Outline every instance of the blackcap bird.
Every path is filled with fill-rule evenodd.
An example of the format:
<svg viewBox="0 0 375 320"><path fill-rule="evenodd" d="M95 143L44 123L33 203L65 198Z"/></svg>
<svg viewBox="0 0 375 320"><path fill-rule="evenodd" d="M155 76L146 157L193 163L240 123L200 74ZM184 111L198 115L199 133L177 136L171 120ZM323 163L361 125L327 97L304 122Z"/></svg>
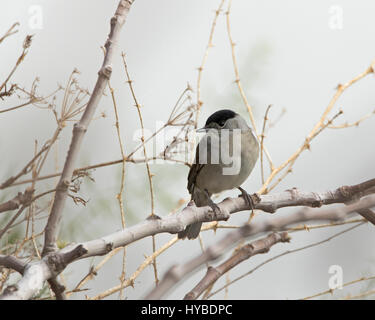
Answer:
<svg viewBox="0 0 375 320"><path fill-rule="evenodd" d="M207 120L204 128L197 130L207 132L200 141L196 149L195 160L190 169L188 176L188 182L187 187L192 199L197 207L210 206L215 212L220 209L211 199L211 195L227 190L238 188L247 202L251 205L252 203L250 195L240 187L249 176L255 165L259 155L259 146L258 141L252 130L240 115L231 110L225 109L213 113ZM198 222L187 226L184 230L178 233L178 238L196 239L199 235L202 223Z"/></svg>

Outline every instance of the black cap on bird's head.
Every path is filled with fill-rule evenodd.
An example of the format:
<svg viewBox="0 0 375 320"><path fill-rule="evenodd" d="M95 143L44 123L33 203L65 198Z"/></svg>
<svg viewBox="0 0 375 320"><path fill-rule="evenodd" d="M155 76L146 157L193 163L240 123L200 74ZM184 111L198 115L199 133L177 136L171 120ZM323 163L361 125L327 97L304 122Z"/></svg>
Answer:
<svg viewBox="0 0 375 320"><path fill-rule="evenodd" d="M212 114L207 120L205 126L207 126L211 123L216 123L220 125L223 125L227 120L235 117L236 115L237 114L233 111L228 109L222 109L224 110L220 110Z"/></svg>
<svg viewBox="0 0 375 320"><path fill-rule="evenodd" d="M233 111L228 109L224 109L215 112L208 118L205 124L204 128L197 130L200 131L205 131L208 129L214 128L219 129L223 127L228 119L232 119L238 114Z"/></svg>

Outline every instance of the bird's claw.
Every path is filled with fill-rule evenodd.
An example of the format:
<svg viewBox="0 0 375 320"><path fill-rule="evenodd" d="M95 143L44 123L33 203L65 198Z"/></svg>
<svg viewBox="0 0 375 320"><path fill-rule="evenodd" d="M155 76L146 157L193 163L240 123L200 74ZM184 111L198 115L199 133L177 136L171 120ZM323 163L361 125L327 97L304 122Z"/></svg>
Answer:
<svg viewBox="0 0 375 320"><path fill-rule="evenodd" d="M220 214L221 213L221 209L220 208L216 203L212 202L209 205L212 210L215 214L216 215Z"/></svg>
<svg viewBox="0 0 375 320"><path fill-rule="evenodd" d="M239 187L237 188L241 191L241 195L239 195L239 197L242 196L244 199L246 203L251 209L252 211L255 207L254 201L252 197L252 196L243 189L244 188Z"/></svg>

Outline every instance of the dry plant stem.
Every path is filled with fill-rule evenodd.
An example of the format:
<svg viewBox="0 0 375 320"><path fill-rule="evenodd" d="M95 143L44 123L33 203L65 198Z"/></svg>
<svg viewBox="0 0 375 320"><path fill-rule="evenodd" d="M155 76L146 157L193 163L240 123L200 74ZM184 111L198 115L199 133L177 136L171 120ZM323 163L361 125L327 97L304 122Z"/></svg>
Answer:
<svg viewBox="0 0 375 320"><path fill-rule="evenodd" d="M114 293L115 293L123 288L130 286L134 286L134 282L135 280L140 274L148 265L152 264L156 257L163 253L164 252L180 240L176 237L174 237L151 255L147 257L144 261L130 277L120 286L119 285L109 289L89 299L92 300L99 300L104 298Z"/></svg>
<svg viewBox="0 0 375 320"><path fill-rule="evenodd" d="M225 289L224 300L227 300L229 296L229 289L227 288ZM229 271L226 275L226 283L229 283L230 281ZM213 286L209 287L212 289ZM207 291L208 292L211 290Z"/></svg>
<svg viewBox="0 0 375 320"><path fill-rule="evenodd" d="M141 110L140 111L141 105L138 103L132 83L133 82L130 77L127 66L124 53L122 53L123 64L124 66L128 84L136 107L137 109L138 115L140 122L142 134L141 139L146 166L149 182L151 201L151 215L155 215L154 208L154 195L153 190L152 175L149 164L148 163L148 159L145 144L144 126L143 121Z"/></svg>
<svg viewBox="0 0 375 320"><path fill-rule="evenodd" d="M240 94L244 102L249 114L251 122L255 132L257 132L255 121L253 114L252 108L248 102L247 98L244 92L240 79L237 63L235 52L234 50L235 44L232 38L231 32L230 21L230 12L231 8L232 0L229 0L228 9L227 7L226 15L227 31L231 48L232 58L234 70L235 75L236 79L235 81L237 85L240 92Z"/></svg>
<svg viewBox="0 0 375 320"><path fill-rule="evenodd" d="M177 121L186 114L190 112L189 108L176 115L171 114L166 124L158 129L150 136L144 141L146 143L151 140L166 128L166 127L176 125L175 121ZM94 169L123 163L124 158L121 159L97 164L75 169L73 172L73 176L79 174L80 172ZM143 147L143 143L142 143L137 147L125 157L126 162L136 163L140 163L147 162L145 158L139 158L141 159L133 158L136 152ZM161 151L160 155L151 157L147 159L148 161L155 160L167 160L172 162L179 163L186 165L190 167L189 163L185 161L166 157L165 153ZM62 172L38 177L34 181L39 181L56 177L61 176ZM33 179L28 179L23 181L18 182L14 182L5 186L6 187L15 186L28 183L33 182ZM59 125L63 120L61 119L66 119L67 117L71 117L71 114L67 115L62 114L60 119L55 118ZM191 120L192 114L190 114L189 118L184 126ZM190 88L184 91L185 92L191 89ZM78 113L75 110L74 114ZM1 184L0 187L1 190Z"/></svg>
<svg viewBox="0 0 375 320"><path fill-rule="evenodd" d="M79 174L79 172L110 166L118 164L122 164L123 159L117 159L119 160L110 161L97 164L84 167L78 168L73 171L73 175ZM182 160L174 159L168 159L161 155L159 156L155 156L147 158L148 161L157 160L167 160L173 162L182 164L190 167L189 163ZM142 158L141 159L135 158L131 156L126 156L124 161L131 163L145 163L146 159ZM58 172L60 173L55 173L43 176L38 177L35 181L39 181L49 179L61 176L62 172ZM28 179L21 181L17 182L7 185L2 188L0 184L0 190L4 188L4 189L12 186L16 186L29 183L33 181L32 179ZM162 130L157 130L160 131Z"/></svg>
<svg viewBox="0 0 375 320"><path fill-rule="evenodd" d="M133 2L132 0L121 0L114 15L111 19L111 28L105 46L106 52L102 66L98 74L98 78L94 89L90 97L89 101L80 121L74 125L73 134L70 146L64 166L63 171L57 186L54 201L45 230L45 241L42 255L45 255L56 250L56 242L63 210L68 192L68 188L70 184L75 166L83 139L92 118L103 94L105 88L111 75L112 69L111 65L115 51L115 47L118 40L121 29L125 21L127 15Z"/></svg>
<svg viewBox="0 0 375 320"><path fill-rule="evenodd" d="M363 298L368 296L371 295L375 294L375 290L371 290L364 292L354 296L349 296L342 299L344 300L350 300Z"/></svg>
<svg viewBox="0 0 375 320"><path fill-rule="evenodd" d="M145 160L146 167L149 183L151 202L151 213L150 217L153 217L155 214L155 204L154 197L153 184L152 180L153 174L151 173L150 166L148 162L148 158L146 150L145 141L144 126L142 114L140 109L141 105L138 103L129 73L124 53L122 54L123 63L127 79L129 86L135 105L137 109L138 115L140 122L142 135L141 138ZM154 260L153 265L155 281L156 285L158 283L157 266L156 260ZM155 238L153 235L152 240L152 248L154 253L156 248Z"/></svg>
<svg viewBox="0 0 375 320"><path fill-rule="evenodd" d="M15 223L14 225L15 220L20 216L22 212L36 200L50 193L55 191L55 189L53 189L42 193L35 196L29 201L24 203L20 209L18 211L12 218L4 228L0 230L0 240L6 231L16 225Z"/></svg>
<svg viewBox="0 0 375 320"><path fill-rule="evenodd" d="M121 177L120 188L119 192L116 196L119 203L121 220L123 230L126 226L125 215L123 201L123 195L125 179L125 164L126 166L125 158L125 154L123 144L121 137L119 119L116 101L114 91L109 80L108 82L108 86L110 90L114 109L116 122L115 123L120 149L121 155L123 160L122 163ZM125 280L126 272L126 247L123 250L123 257L122 270L120 278L121 284ZM120 292L120 299L123 299L123 289Z"/></svg>
<svg viewBox="0 0 375 320"><path fill-rule="evenodd" d="M332 129L340 129L352 127L358 127L360 124L361 123L373 116L375 114L375 110L365 115L359 119L352 123L349 123L347 122L343 124L339 125L330 125L329 128Z"/></svg>
<svg viewBox="0 0 375 320"><path fill-rule="evenodd" d="M12 107L6 109L0 110L0 114L3 113L15 110L31 104L36 101L33 99L30 100L22 104Z"/></svg>
<svg viewBox="0 0 375 320"><path fill-rule="evenodd" d="M23 50L20 56L19 56L15 65L12 69L8 76L5 80L0 86L0 93L5 86L10 79L18 67L22 62L27 54L28 51L27 51L31 44L32 39L32 35L27 35L24 41L23 46Z"/></svg>
<svg viewBox="0 0 375 320"><path fill-rule="evenodd" d="M252 126L255 132L257 139L260 140L258 135L252 108L248 101L240 80L239 71L236 57L235 52L235 44L233 40L231 32L230 19L230 12L231 8L232 0L229 0L228 7L226 13L226 18L227 32L231 48L231 51L234 71L236 79L235 82L237 85L242 99L248 111ZM269 153L267 149L263 145L263 151L266 155L269 162L271 168L273 168L273 163Z"/></svg>
<svg viewBox="0 0 375 320"><path fill-rule="evenodd" d="M263 185L259 192L260 193L267 192L267 188L268 186L278 173L282 171L288 165L293 162L299 157L301 153L310 147L310 142L325 125L327 117L335 105L337 101L344 91L358 81L367 76L374 73L375 59L368 68L363 72L344 84L339 84L335 94L324 111L320 119L316 124L309 134L305 139L304 143L283 163L278 167L273 170Z"/></svg>
<svg viewBox="0 0 375 320"><path fill-rule="evenodd" d="M205 290L211 287L216 281L230 270L239 264L253 256L258 254L267 253L273 245L279 242L289 242L290 239L287 232L280 233L272 233L266 237L252 242L248 244L243 246L238 250L227 260L218 266L214 267L210 266L207 270L206 274L199 282L190 292L185 295L184 300L194 300L198 298Z"/></svg>
<svg viewBox="0 0 375 320"><path fill-rule="evenodd" d="M208 57L208 53L210 48L213 47L213 38L215 30L218 17L219 16L223 6L225 2L225 0L220 0L220 3L218 8L215 12L215 14L210 31L208 43L205 50L200 67L198 68L197 89L197 107L194 125L195 130L197 127L200 110L203 104L202 100L201 99L201 85L202 73Z"/></svg>
<svg viewBox="0 0 375 320"><path fill-rule="evenodd" d="M360 222L354 226L350 227L331 236L327 238L296 249L284 251L283 253L279 254L268 259L259 264L244 274L234 279L229 283L216 290L209 295L208 294L207 299L211 298L213 296L234 283L251 274L263 266L273 261L286 255L290 254L314 247L318 246L329 241L342 235L364 224L364 222Z"/></svg>
<svg viewBox="0 0 375 320"><path fill-rule="evenodd" d="M24 204L11 219L4 228L0 230L0 240L3 236L12 225L14 222L21 214L26 208L26 207Z"/></svg>
<svg viewBox="0 0 375 320"><path fill-rule="evenodd" d="M268 186L266 190L263 192L269 192L273 190L286 176L292 172L294 164L298 158L299 157L296 158L290 162L289 162L287 170L284 170L284 171L273 184ZM315 138L324 130L331 124L332 124L334 120L338 117L344 113L341 109L340 111L333 116L333 117L326 121L327 122L318 129L311 138L310 141ZM306 143L306 140L305 142L305 146L309 151L310 147L310 143ZM271 174L273 171L272 169Z"/></svg>
<svg viewBox="0 0 375 320"><path fill-rule="evenodd" d="M49 143L47 142L41 149L26 165L18 174L9 178L4 182L0 185L0 189L3 189L11 185L13 185L16 180L23 175L27 174L35 161L49 148ZM33 182L33 179L32 179L28 182Z"/></svg>
<svg viewBox="0 0 375 320"><path fill-rule="evenodd" d="M345 287L350 285L355 284L359 282L373 280L375 279L375 276L372 276L368 277L362 277L358 279L345 283L341 286ZM324 291L314 295L306 297L300 300L307 300L315 298L326 294L330 294L333 295L333 292L336 290L334 289L331 289Z"/></svg>
<svg viewBox="0 0 375 320"><path fill-rule="evenodd" d="M20 30L13 30L15 27L20 25L19 22L17 22L13 24L4 35L0 39L0 43L4 42L2 41L4 40L8 37L18 32Z"/></svg>
<svg viewBox="0 0 375 320"><path fill-rule="evenodd" d="M263 125L260 142L260 156L261 170L261 174L262 184L264 184L264 168L263 159L264 147L264 143L265 133L266 123L268 119L268 115L269 111L272 106L273 105L269 105L266 110L264 118ZM271 173L273 169L271 166Z"/></svg>
<svg viewBox="0 0 375 320"><path fill-rule="evenodd" d="M30 203L34 192L34 189L33 189L27 188L24 193L19 192L15 197L8 201L1 204L0 205L0 213L8 211L17 209L22 205L26 205Z"/></svg>
<svg viewBox="0 0 375 320"><path fill-rule="evenodd" d="M114 256L123 249L122 247L118 247L110 252L94 267L90 267L90 269L87 275L82 279L79 282L73 290L72 289L70 293L67 293L68 298L72 293L81 291L82 286L88 282L88 281L93 279L98 273L101 268Z"/></svg>

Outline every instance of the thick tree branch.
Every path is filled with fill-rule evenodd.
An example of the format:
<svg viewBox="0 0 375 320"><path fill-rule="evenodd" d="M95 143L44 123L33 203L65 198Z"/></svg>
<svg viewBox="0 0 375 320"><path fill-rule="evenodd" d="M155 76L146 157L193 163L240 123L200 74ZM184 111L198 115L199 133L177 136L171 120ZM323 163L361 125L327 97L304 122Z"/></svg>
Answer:
<svg viewBox="0 0 375 320"><path fill-rule="evenodd" d="M82 256L87 251L81 246L77 246L72 250L66 251L63 249L56 253L52 253L48 254L38 261L29 263L24 267L23 276L21 280L17 284L8 286L0 296L0 300L23 300L30 299L42 289L45 281L49 280L55 292L57 298L64 298L62 286L55 280L56 276L64 270L68 264ZM0 256L0 265L7 263L7 267L18 268L21 272L20 263L20 262L15 263L3 256Z"/></svg>
<svg viewBox="0 0 375 320"><path fill-rule="evenodd" d="M21 205L25 205L26 206L31 202L34 191L33 189L26 189L24 193L19 192L15 197L10 200L0 204L0 213L12 210L18 209Z"/></svg>
<svg viewBox="0 0 375 320"><path fill-rule="evenodd" d="M68 192L68 190L84 136L96 110L112 72L112 66L111 66L115 51L115 49L120 33L121 29L125 22L126 17L134 0L121 0L114 15L111 19L111 26L109 35L105 45L106 50L102 66L98 73L98 78L96 84L86 108L79 122L74 125L73 134L70 146L64 166L63 172L57 185L54 201L45 231L45 241L42 255L56 251L56 242L63 210Z"/></svg>
<svg viewBox="0 0 375 320"><path fill-rule="evenodd" d="M43 277L44 281L57 276L70 263L76 260L93 256L103 255L116 248L125 246L140 239L160 233L166 232L174 234L179 232L189 225L195 222L206 222L222 220L227 220L232 213L251 209L242 197L228 198L218 204L220 208L220 213L215 214L210 207L196 207L190 204L177 214L167 216L160 219L149 219L133 226L97 239L77 244L72 244L58 251L47 254L38 262L28 264L26 268L32 265L34 270L39 266L39 270L33 272ZM188 274L203 263L217 258L240 239L261 234L265 232L282 230L286 226L297 223L309 221L337 221L346 217L348 213L373 207L375 203L375 194L353 204L339 208L319 210L307 209L286 216L282 215L274 216L260 222L253 222L230 233L213 248L206 251L205 255L197 258L190 266L177 274L183 275ZM354 200L374 192L375 178L357 185L341 187L332 191L318 193L312 192L303 192L296 189L286 191L276 194L258 195L254 197L256 209L272 212L281 207L294 206L305 206L316 207L324 204L343 203ZM10 290L14 299L28 298L37 293L40 287L38 280L33 288L20 289L20 294L16 294L14 288ZM163 295L165 291L150 295L156 299ZM18 288L29 284L23 281L18 283ZM8 290L1 298L10 297ZM172 282L167 287L165 293L176 282ZM31 278L30 272L25 274L25 277ZM50 268L46 272L46 266Z"/></svg>
<svg viewBox="0 0 375 320"><path fill-rule="evenodd" d="M65 300L67 299L65 293L64 294L65 289L65 286L61 285L57 279L57 277L47 280L52 290L55 294L56 300Z"/></svg>
<svg viewBox="0 0 375 320"><path fill-rule="evenodd" d="M194 300L198 298L203 292L213 284L222 276L227 272L239 264L253 256L258 254L267 253L273 245L279 242L289 242L290 238L287 232L283 232L281 233L272 233L266 237L252 242L243 246L238 250L228 259L217 267L208 267L206 274L199 282L190 292L185 295L184 300Z"/></svg>
<svg viewBox="0 0 375 320"><path fill-rule="evenodd" d="M362 209L357 211L358 213L359 214L374 225L375 225L375 212L373 210L367 209Z"/></svg>
<svg viewBox="0 0 375 320"><path fill-rule="evenodd" d="M0 266L2 266L6 268L12 269L20 273L21 274L23 274L26 266L27 264L22 261L19 259L13 256L5 255L0 255Z"/></svg>
<svg viewBox="0 0 375 320"><path fill-rule="evenodd" d="M317 210L309 208L305 208L301 210L285 216L281 215L261 221L254 221L250 224L246 224L240 228L227 234L226 236L209 247L200 255L183 264L173 266L168 270L158 286L151 291L145 298L151 300L160 299L179 282L190 274L198 269L202 265L206 263L217 259L228 250L241 240L245 238L252 237L271 231L283 231L289 226L298 223L310 221L339 221L344 219L348 214L375 206L375 194L359 201L354 204L345 207L321 209Z"/></svg>
<svg viewBox="0 0 375 320"><path fill-rule="evenodd" d="M98 239L89 241L81 244L88 252L82 258L92 256L103 255L118 247L125 246L142 238L160 233L166 232L174 234L179 232L189 225L195 222L206 222L227 220L231 214L242 211L251 209L242 197L236 198L227 198L217 205L221 208L220 214L214 214L210 207L196 207L193 205L189 205L183 209L180 213L163 217L160 219L150 219L133 226ZM346 203L367 195L371 192L375 193L373 186L375 185L375 178L357 185L349 186L344 186L332 191L320 192L304 192L297 189L287 190L283 192L275 194L259 195L253 196L255 204L255 209L273 213L279 208L285 207L300 206L318 207L324 205L338 203Z"/></svg>

